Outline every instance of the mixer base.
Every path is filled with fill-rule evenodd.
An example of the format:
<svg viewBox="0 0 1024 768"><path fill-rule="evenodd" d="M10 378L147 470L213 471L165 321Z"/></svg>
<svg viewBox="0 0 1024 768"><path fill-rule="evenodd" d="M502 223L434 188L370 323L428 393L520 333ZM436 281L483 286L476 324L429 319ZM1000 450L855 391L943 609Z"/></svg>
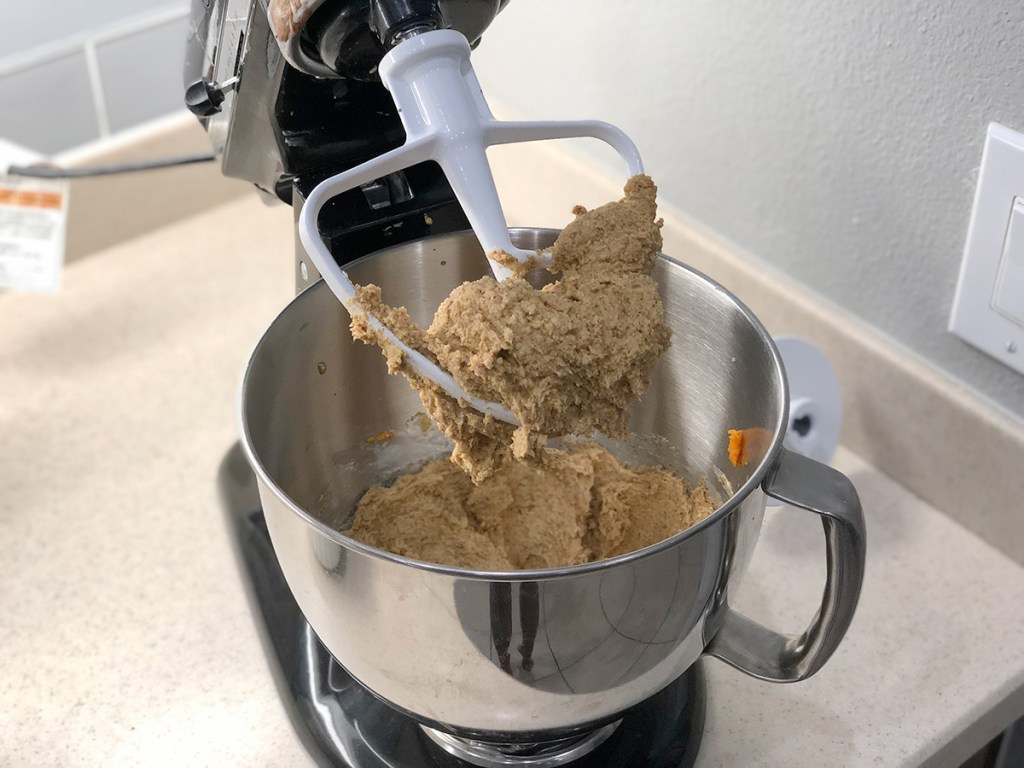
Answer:
<svg viewBox="0 0 1024 768"><path fill-rule="evenodd" d="M340 768L465 768L487 764L456 758L435 731L429 735L419 723L384 703L349 676L322 645L302 615L289 590L274 553L259 501L255 480L237 443L223 460L219 474L220 493L252 606L276 683L289 716L305 747L319 765ZM571 768L603 768L625 766L636 768L684 768L694 764L702 735L706 702L703 670L700 661L662 691L623 713L620 722L594 732L587 750L565 755L567 759L543 765L565 765ZM508 767L541 765L510 756L501 764Z"/></svg>

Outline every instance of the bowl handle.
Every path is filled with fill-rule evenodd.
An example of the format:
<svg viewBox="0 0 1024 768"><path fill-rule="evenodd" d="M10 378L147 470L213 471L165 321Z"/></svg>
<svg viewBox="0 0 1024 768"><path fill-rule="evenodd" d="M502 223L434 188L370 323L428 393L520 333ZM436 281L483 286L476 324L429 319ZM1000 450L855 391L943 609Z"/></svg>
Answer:
<svg viewBox="0 0 1024 768"><path fill-rule="evenodd" d="M759 679L775 682L795 682L808 678L820 669L839 645L854 615L863 580L865 563L865 525L861 505L854 486L846 476L828 466L783 448L779 459L762 484L763 491L769 496L820 515L825 532L827 575L821 606L806 631L799 635L784 635L766 628L727 607L723 623L705 652Z"/></svg>

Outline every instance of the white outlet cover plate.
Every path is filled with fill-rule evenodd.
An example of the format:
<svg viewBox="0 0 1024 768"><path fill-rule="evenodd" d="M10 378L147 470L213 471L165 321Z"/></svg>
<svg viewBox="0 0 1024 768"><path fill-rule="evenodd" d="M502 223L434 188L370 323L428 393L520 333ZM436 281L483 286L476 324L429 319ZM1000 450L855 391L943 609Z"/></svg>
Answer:
<svg viewBox="0 0 1024 768"><path fill-rule="evenodd" d="M999 282L1013 273L1007 268L1008 260L1017 258L1011 247L1022 238L1009 238L1016 201L1024 199L1024 135L993 122L988 128L975 199L949 326L951 332L1020 373L1024 373L1024 323L997 305L997 289L1004 303L1008 293L1024 292L1024 285L1016 286ZM1024 222L1015 222L1015 231Z"/></svg>

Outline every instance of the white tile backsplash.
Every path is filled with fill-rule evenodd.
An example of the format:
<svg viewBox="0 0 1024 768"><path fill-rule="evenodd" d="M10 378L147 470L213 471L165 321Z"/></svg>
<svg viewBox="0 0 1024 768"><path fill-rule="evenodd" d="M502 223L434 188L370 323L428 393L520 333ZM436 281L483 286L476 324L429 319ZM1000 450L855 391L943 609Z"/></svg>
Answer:
<svg viewBox="0 0 1024 768"><path fill-rule="evenodd" d="M71 52L36 65L0 76L0 137L45 154L51 154L99 139L100 131L84 53L80 50Z"/></svg>
<svg viewBox="0 0 1024 768"><path fill-rule="evenodd" d="M27 2L4 0L0 5L0 61L13 55L24 54L42 46L52 45L56 42L85 37L116 26L123 21L144 16L153 12L177 8L185 15L189 7L189 0L34 0Z"/></svg>
<svg viewBox="0 0 1024 768"><path fill-rule="evenodd" d="M113 133L184 108L183 68L188 21L187 17L180 17L128 36L97 43L96 53L110 128Z"/></svg>
<svg viewBox="0 0 1024 768"><path fill-rule="evenodd" d="M71 149L183 109L183 65L188 26L189 0L107 0L85 3L69 0L50 0L16 4L0 0L0 137L50 155ZM88 64L96 63L91 73Z"/></svg>

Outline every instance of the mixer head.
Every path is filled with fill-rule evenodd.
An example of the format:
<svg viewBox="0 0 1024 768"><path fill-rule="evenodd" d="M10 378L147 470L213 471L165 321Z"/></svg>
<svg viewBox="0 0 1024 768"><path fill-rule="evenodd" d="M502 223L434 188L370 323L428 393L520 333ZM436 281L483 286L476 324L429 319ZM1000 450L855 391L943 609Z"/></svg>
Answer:
<svg viewBox="0 0 1024 768"><path fill-rule="evenodd" d="M377 67L387 50L411 29L451 29L460 32L475 46L506 0L193 0L185 73L188 95L185 100L207 130L226 176L250 181L267 193L292 204L294 186L304 189L303 181L351 167L401 145L405 135L393 101L381 83ZM421 193L438 198L435 176L418 173L415 179L390 179L365 189L366 206L375 211Z"/></svg>
<svg viewBox="0 0 1024 768"><path fill-rule="evenodd" d="M366 0L293 0L287 4L262 0L193 0L185 69L189 104L207 131L225 176L251 182L269 199L290 203L298 214L308 194L323 178L375 157L402 144L405 136L395 105L375 70L385 41L405 28L384 25L383 3ZM412 240L466 229L470 225L439 167L426 163L369 182L337 198L320 217L320 229L335 259L343 263L378 250ZM476 43L489 22L505 4L505 0L438 0L423 4L401 3L413 10L426 6L427 23L458 30ZM296 290L302 290L319 277L298 246L295 255ZM277 28L290 32L279 40L275 33L274 10L278 11ZM291 23L284 26L279 16L287 8Z"/></svg>

